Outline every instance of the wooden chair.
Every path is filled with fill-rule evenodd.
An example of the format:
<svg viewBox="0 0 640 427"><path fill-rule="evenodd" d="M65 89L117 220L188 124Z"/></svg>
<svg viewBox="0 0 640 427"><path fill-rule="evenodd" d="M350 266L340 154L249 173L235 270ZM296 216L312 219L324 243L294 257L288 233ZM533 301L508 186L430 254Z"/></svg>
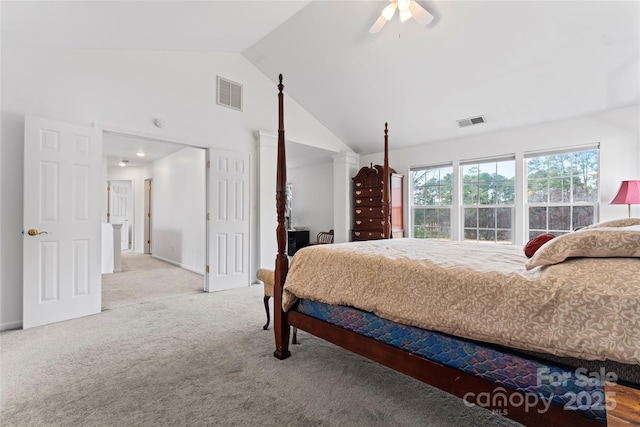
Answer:
<svg viewBox="0 0 640 427"><path fill-rule="evenodd" d="M264 295L263 299L267 320L266 324L263 327L264 331L268 329L270 322L270 318L269 299L274 296L274 270L262 269L263 268L257 270L257 279L263 282L264 286ZM297 344L297 328L293 327L292 344Z"/></svg>
<svg viewBox="0 0 640 427"><path fill-rule="evenodd" d="M334 230L331 230L327 232L322 231L317 234L317 236L315 244L332 244L334 241Z"/></svg>

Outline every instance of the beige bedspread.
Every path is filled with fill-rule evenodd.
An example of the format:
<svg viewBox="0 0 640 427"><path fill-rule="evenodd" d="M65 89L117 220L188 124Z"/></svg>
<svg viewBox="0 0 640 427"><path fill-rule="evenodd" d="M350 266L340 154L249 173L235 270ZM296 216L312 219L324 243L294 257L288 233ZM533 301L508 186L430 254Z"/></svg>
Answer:
<svg viewBox="0 0 640 427"><path fill-rule="evenodd" d="M640 364L640 258L574 258L560 264L525 271L524 264L526 259L520 246L410 239L393 239L307 247L297 252L292 262L285 285L283 308L287 311L299 297L332 304L347 305L373 312L379 316L398 322L447 333L462 337L524 349L591 360L608 359L624 363Z"/></svg>

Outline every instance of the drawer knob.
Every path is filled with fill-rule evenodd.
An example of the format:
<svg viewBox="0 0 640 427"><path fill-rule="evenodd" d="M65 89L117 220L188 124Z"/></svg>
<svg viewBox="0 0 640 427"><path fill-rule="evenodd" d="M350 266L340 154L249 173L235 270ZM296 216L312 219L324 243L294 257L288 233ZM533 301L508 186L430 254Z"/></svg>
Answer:
<svg viewBox="0 0 640 427"><path fill-rule="evenodd" d="M362 183L358 182L355 183L356 187L361 187Z"/></svg>
<svg viewBox="0 0 640 427"><path fill-rule="evenodd" d="M361 195L362 191L360 190L356 190L355 193L357 195Z"/></svg>
<svg viewBox="0 0 640 427"><path fill-rule="evenodd" d="M361 236L359 235L362 233L358 232L353 233L357 236Z"/></svg>
<svg viewBox="0 0 640 427"><path fill-rule="evenodd" d="M361 214L362 212L362 210L360 209L356 209L356 214Z"/></svg>
<svg viewBox="0 0 640 427"><path fill-rule="evenodd" d="M361 204L362 200L358 199L356 200L356 204Z"/></svg>
<svg viewBox="0 0 640 427"><path fill-rule="evenodd" d="M359 225L363 222L361 221L356 221L356 224Z"/></svg>

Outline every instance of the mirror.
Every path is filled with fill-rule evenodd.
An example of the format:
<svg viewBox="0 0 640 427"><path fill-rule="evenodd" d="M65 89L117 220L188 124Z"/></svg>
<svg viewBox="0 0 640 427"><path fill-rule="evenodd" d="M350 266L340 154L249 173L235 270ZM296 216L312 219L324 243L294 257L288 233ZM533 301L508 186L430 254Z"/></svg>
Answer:
<svg viewBox="0 0 640 427"><path fill-rule="evenodd" d="M287 230L291 229L292 225L291 217L292 215L292 190L293 186L292 183L287 183L286 188L286 194L285 217L285 226Z"/></svg>

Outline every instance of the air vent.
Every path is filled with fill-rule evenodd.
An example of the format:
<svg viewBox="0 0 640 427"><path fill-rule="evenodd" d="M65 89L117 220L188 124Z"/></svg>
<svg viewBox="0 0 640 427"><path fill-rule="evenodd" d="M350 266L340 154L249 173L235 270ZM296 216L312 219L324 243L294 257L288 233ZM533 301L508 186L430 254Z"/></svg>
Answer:
<svg viewBox="0 0 640 427"><path fill-rule="evenodd" d="M229 107L237 110L242 111L243 107L242 102L242 85L220 77L218 75L217 80L217 104Z"/></svg>
<svg viewBox="0 0 640 427"><path fill-rule="evenodd" d="M476 116L478 117L474 117L465 119L457 120L458 126L461 127L465 127L480 124L485 123L485 120L483 116Z"/></svg>

